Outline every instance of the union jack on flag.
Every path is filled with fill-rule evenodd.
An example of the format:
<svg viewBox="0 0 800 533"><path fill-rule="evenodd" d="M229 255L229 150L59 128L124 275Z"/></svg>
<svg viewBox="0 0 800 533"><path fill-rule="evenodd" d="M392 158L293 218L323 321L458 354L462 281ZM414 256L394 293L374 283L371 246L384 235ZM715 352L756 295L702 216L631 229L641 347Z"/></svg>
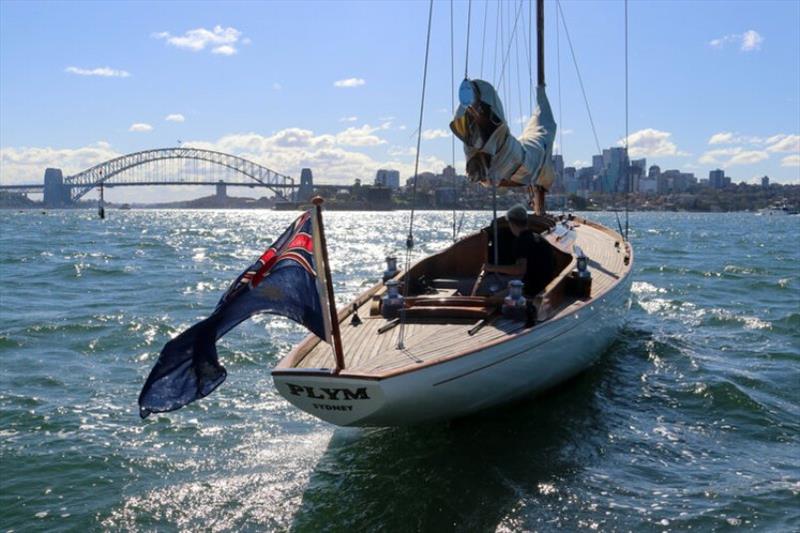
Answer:
<svg viewBox="0 0 800 533"><path fill-rule="evenodd" d="M165 345L139 396L140 415L144 418L151 413L172 411L209 394L223 382L227 375L217 356L216 341L241 322L256 314L265 313L280 315L302 324L319 337L331 342L331 326L322 258L321 239L313 210L308 210L292 223L276 241L246 270L230 285L209 317L188 329Z"/></svg>

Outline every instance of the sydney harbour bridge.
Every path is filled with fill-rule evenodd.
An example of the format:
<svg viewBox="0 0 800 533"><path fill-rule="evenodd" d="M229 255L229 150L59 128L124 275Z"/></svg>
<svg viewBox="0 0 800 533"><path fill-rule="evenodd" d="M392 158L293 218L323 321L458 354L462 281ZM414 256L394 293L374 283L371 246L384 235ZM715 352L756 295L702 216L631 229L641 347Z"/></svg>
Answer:
<svg viewBox="0 0 800 533"><path fill-rule="evenodd" d="M314 187L310 169L303 169L298 184L293 177L282 174L244 158L216 151L186 147L177 147L146 150L119 156L67 177L57 168L46 168L43 184L0 185L0 190L23 193L42 193L45 207L64 207L74 204L95 188L104 188L150 186L216 186L218 195L229 187L260 188L271 191L280 200L291 200L309 197L315 190L325 186Z"/></svg>

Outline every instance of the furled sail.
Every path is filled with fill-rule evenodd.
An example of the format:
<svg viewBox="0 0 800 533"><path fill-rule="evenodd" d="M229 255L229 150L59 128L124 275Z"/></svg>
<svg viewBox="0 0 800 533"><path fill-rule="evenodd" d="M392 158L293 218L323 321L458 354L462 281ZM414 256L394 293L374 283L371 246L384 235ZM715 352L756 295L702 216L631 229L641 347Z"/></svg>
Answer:
<svg viewBox="0 0 800 533"><path fill-rule="evenodd" d="M555 178L551 157L556 130L556 125L544 86L537 86L537 108L520 137L516 138L512 135L504 114L502 103L494 87L484 80L475 79L463 81L459 93L460 105L450 126L452 131L464 144L467 172L470 180L488 185L494 182L500 187L533 186L548 190Z"/></svg>

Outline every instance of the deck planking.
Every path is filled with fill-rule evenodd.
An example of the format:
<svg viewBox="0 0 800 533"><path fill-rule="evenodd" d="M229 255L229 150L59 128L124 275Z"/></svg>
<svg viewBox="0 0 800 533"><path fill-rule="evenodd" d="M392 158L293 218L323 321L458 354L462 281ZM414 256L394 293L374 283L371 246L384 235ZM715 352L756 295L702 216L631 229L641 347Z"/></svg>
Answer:
<svg viewBox="0 0 800 533"><path fill-rule="evenodd" d="M521 323L498 317L471 337L468 332L477 321L462 320L445 323L441 321L412 321L405 324L404 350L397 349L400 325L379 335L378 329L387 323L384 319L369 316L369 301L359 307L358 312L362 320L361 325L351 326L349 317L341 322L341 333L346 370L353 372L378 375L479 349L488 344L510 336L524 327ZM615 233L586 224L578 224L576 228L576 243L589 258L589 269L592 275L591 299L597 298L609 290L628 269L624 261L625 254L624 245ZM332 349L327 343L317 342L299 362L296 368L332 368L334 364ZM581 300L571 298L561 303L551 320L570 313L582 304Z"/></svg>

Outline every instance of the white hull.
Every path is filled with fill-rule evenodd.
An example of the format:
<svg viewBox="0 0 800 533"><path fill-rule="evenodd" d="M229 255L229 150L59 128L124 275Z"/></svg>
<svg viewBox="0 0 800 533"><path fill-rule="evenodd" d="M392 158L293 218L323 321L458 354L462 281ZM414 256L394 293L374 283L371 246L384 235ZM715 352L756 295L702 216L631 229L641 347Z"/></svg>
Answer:
<svg viewBox="0 0 800 533"><path fill-rule="evenodd" d="M574 313L538 325L528 332L477 351L404 373L383 378L363 378L327 375L312 369L272 373L276 388L291 403L310 414L339 426L388 426L416 424L429 421L455 418L544 391L576 375L593 364L615 339L630 306L630 271L606 293Z"/></svg>

